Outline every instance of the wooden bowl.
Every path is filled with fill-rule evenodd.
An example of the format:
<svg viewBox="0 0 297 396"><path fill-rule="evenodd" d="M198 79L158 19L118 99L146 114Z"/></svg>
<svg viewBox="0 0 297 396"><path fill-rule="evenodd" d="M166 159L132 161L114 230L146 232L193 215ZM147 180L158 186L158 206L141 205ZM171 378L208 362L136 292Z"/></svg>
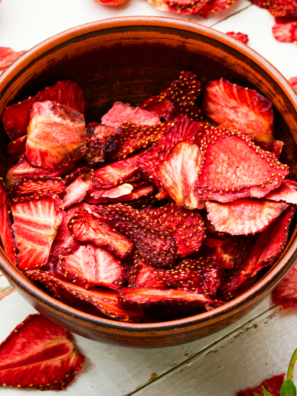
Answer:
<svg viewBox="0 0 297 396"><path fill-rule="evenodd" d="M125 17L101 21L77 27L52 37L30 50L5 71L0 78L0 115L7 105L24 99L62 79L69 79L77 82L84 92L87 103L86 117L87 122L99 120L115 101L124 101L135 105L150 95L159 93L183 70L189 70L196 74L202 83L223 77L234 83L253 88L270 99L274 106L275 118L275 137L285 142L284 160L291 168L291 178L296 179L297 144L297 98L288 82L272 65L247 46L215 30L197 24L176 19L155 17ZM214 310L184 319L154 324L128 324L101 318L79 311L60 302L44 293L11 264L2 249L0 253L0 267L13 286L31 305L44 315L73 332L97 341L134 347L162 347L185 343L204 337L220 330L235 322L249 312L264 299L293 264L297 256L296 227L280 259L254 286L239 297ZM4 162L8 139L2 127L0 134L1 141L0 158Z"/></svg>

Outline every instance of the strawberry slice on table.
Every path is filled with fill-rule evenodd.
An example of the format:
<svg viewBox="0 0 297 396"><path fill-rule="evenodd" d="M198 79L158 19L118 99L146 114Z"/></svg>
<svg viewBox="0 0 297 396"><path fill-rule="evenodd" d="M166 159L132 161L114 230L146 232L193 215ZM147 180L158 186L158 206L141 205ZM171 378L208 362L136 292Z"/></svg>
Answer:
<svg viewBox="0 0 297 396"><path fill-rule="evenodd" d="M207 18L208 16L209 15L214 14L218 12L222 11L228 8L230 8L230 6L234 4L239 0L209 0L200 11L199 13L202 17Z"/></svg>
<svg viewBox="0 0 297 396"><path fill-rule="evenodd" d="M88 245L80 246L75 253L63 256L59 256L56 268L56 274L66 280L68 280L86 289L97 286L103 286L117 290L127 278L128 272L126 267L122 264L120 260L104 249L97 248L89 244Z"/></svg>
<svg viewBox="0 0 297 396"><path fill-rule="evenodd" d="M270 1L264 0L251 0L252 3L258 7L267 9L271 14L277 17L282 17L289 16L296 13L297 11L297 4L296 0L268 0Z"/></svg>
<svg viewBox="0 0 297 396"><path fill-rule="evenodd" d="M72 304L74 300L80 300L93 305L101 312L108 317L119 321L128 322L137 322L141 320L144 314L143 310L127 308L121 304L118 293L115 291L103 289L87 290L73 283L68 282L58 278L46 272L37 270L30 270L25 273L31 279L37 281L48 287L53 294L55 290L57 294L55 297L60 299L63 302L67 304Z"/></svg>
<svg viewBox="0 0 297 396"><path fill-rule="evenodd" d="M47 169L54 169L71 164L80 159L84 156L86 149L86 132L84 116L77 111L67 106L58 104L50 101L34 103L31 110L25 154L31 165L41 167Z"/></svg>
<svg viewBox="0 0 297 396"><path fill-rule="evenodd" d="M274 141L273 132L273 112L272 103L266 98L254 90L233 84L226 80L220 79L208 83L206 87L203 103L203 109L207 117L224 128L239 130L247 134L264 148L270 150L273 146Z"/></svg>
<svg viewBox="0 0 297 396"><path fill-rule="evenodd" d="M61 198L65 195L66 191L65 190L65 185L64 181L57 177L39 176L28 176L30 177L25 177L16 182L9 192L11 197L17 196L21 196L35 194L41 194L46 192L56 194Z"/></svg>
<svg viewBox="0 0 297 396"><path fill-rule="evenodd" d="M248 34L247 36L246 34L239 32L238 33L232 32L227 32L226 34L231 37L237 40L243 42L241 43L247 44L249 40Z"/></svg>
<svg viewBox="0 0 297 396"><path fill-rule="evenodd" d="M83 114L85 109L85 101L83 96L83 92L76 83L68 80L57 82L55 85L48 87L41 91L36 95L24 101L12 105L5 108L2 119L5 130L12 141L22 136L27 134L27 128L30 118L30 112L34 103L37 102L52 101L62 105L66 105Z"/></svg>
<svg viewBox="0 0 297 396"><path fill-rule="evenodd" d="M134 246L130 239L112 229L103 217L93 213L91 213L87 210L83 208L79 208L75 213L75 215L70 219L68 227L71 234L74 239L80 242L87 243L92 243L96 246L107 250L111 253L120 258L125 258L133 251Z"/></svg>
<svg viewBox="0 0 297 396"><path fill-rule="evenodd" d="M77 372L81 370L85 361L85 357L77 350L74 344L72 335L66 330L39 314L30 315L20 324L11 333L0 345L0 386L46 390L64 390L74 379Z"/></svg>
<svg viewBox="0 0 297 396"><path fill-rule="evenodd" d="M250 197L261 198L267 195L270 191L275 189L280 186L289 172L288 166L277 161L274 155L261 149L253 143L249 137L245 134L237 131L231 131L219 128L214 128L207 132L202 141L203 149L200 150L202 158L195 190L195 194L205 199L213 200L221 202L231 202L239 198Z"/></svg>
<svg viewBox="0 0 297 396"><path fill-rule="evenodd" d="M0 47L0 74L4 71L17 59L27 51L21 51L17 52L8 47Z"/></svg>
<svg viewBox="0 0 297 396"><path fill-rule="evenodd" d="M103 116L101 120L103 125L104 125L116 128L120 127L124 122L132 122L136 124L149 125L156 125L160 123L160 119L157 113L147 111L139 107L133 107L129 104L125 104L121 102L115 102L112 108Z"/></svg>
<svg viewBox="0 0 297 396"><path fill-rule="evenodd" d="M263 395L263 386L267 392L267 393L263 396L268 395L268 391L272 396L280 396L280 390L283 383L285 379L285 373L282 374L278 375L277 375L263 381L260 385L253 388L247 388L246 390L240 391L236 393L236 396L254 396L256 392L258 395Z"/></svg>
<svg viewBox="0 0 297 396"><path fill-rule="evenodd" d="M190 15L199 13L200 9L210 0L197 0L193 1L185 0L160 0L162 1L154 0L148 0L148 2L154 6L159 10L164 11L168 11L183 15Z"/></svg>
<svg viewBox="0 0 297 396"><path fill-rule="evenodd" d="M281 186L274 190L269 193L265 198L271 200L276 201L282 201L293 204L297 204L297 184L295 181L284 179L281 185Z"/></svg>
<svg viewBox="0 0 297 396"><path fill-rule="evenodd" d="M5 252L8 257L13 264L17 265L16 245L13 233L12 225L10 217L10 213L11 213L8 201L6 194L4 182L0 176L0 239L2 243Z"/></svg>
<svg viewBox="0 0 297 396"><path fill-rule="evenodd" d="M164 280L160 278L156 268L153 267L147 264L143 261L139 259L136 259L133 266L130 270L129 275L129 287L148 288L166 288L166 284Z"/></svg>
<svg viewBox="0 0 297 396"><path fill-rule="evenodd" d="M19 251L18 256L18 267L23 270L40 267L46 264L48 260L52 244L55 238L58 229L63 219L62 201L58 198L43 198L45 199L15 203L11 205L11 209L14 220L13 228L15 235L17 247Z"/></svg>
<svg viewBox="0 0 297 396"><path fill-rule="evenodd" d="M297 22L296 17L278 17L276 18L275 19L275 23L273 27L272 28L272 32L275 39L280 42L287 42L292 43L297 41Z"/></svg>
<svg viewBox="0 0 297 396"><path fill-rule="evenodd" d="M254 234L265 230L288 206L288 204L281 202L275 202L262 199L262 200L248 198L242 199L229 203L206 202L206 206L208 214L208 218L214 226L217 231L224 232L234 235L241 235Z"/></svg>

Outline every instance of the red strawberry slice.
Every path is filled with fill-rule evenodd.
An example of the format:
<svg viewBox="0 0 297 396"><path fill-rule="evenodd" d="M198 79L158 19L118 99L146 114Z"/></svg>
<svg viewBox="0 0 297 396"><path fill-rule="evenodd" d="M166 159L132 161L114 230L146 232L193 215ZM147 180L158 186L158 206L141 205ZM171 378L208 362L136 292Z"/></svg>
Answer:
<svg viewBox="0 0 297 396"><path fill-rule="evenodd" d="M66 194L63 201L64 208L66 209L73 205L83 201L92 184L92 180L90 176L86 173L81 175L75 180L70 184L66 187Z"/></svg>
<svg viewBox="0 0 297 396"><path fill-rule="evenodd" d="M295 262L293 266L281 280L273 291L272 296L273 303L282 305L284 309L297 307L297 262Z"/></svg>
<svg viewBox="0 0 297 396"><path fill-rule="evenodd" d="M31 270L26 272L26 274L29 278L49 287L49 289L53 294L55 289L58 293L57 297L67 304L72 304L76 299L76 301L80 300L93 305L102 313L112 319L125 322L137 322L141 320L144 314L144 312L140 309L133 309L125 307L121 304L118 293L115 291L103 289L87 290L73 283L68 282L58 278L46 272L37 270Z"/></svg>
<svg viewBox="0 0 297 396"><path fill-rule="evenodd" d="M247 199L242 199L229 203L225 203L207 202L206 205L208 213L208 218L215 227L217 231L224 232L234 235L243 235L252 234L263 231L270 224L288 207L288 204L281 202L274 202L265 200Z"/></svg>
<svg viewBox="0 0 297 396"><path fill-rule="evenodd" d="M53 169L68 165L84 157L86 146L86 136L85 121L83 115L68 106L62 105L49 101L37 102L33 104L30 117L30 121L28 127L28 134L25 154L31 165L45 168L46 169Z"/></svg>
<svg viewBox="0 0 297 396"><path fill-rule="evenodd" d="M134 265L131 269L129 275L129 287L148 288L166 288L166 284L164 280L160 277L157 270L153 267L147 264L140 259L136 259Z"/></svg>
<svg viewBox="0 0 297 396"><path fill-rule="evenodd" d="M280 186L284 178L289 172L288 166L277 161L273 154L266 152L255 145L247 135L236 131L230 131L219 128L215 128L206 134L203 140L203 147L201 165L195 191L197 195L206 199L222 202L231 202L239 198L250 197L260 198L265 196L272 190Z"/></svg>
<svg viewBox="0 0 297 396"><path fill-rule="evenodd" d="M121 102L115 102L112 108L103 116L101 120L103 125L110 126L116 128L120 127L123 123L128 121L132 122L136 124L149 125L155 125L159 124L160 120L159 116L155 113L147 111L139 107L132 108L129 104L125 104Z"/></svg>
<svg viewBox="0 0 297 396"><path fill-rule="evenodd" d="M134 245L128 238L112 229L102 217L89 212L83 208L79 208L69 222L69 230L73 238L74 238L78 241L85 243L91 242L96 246L107 250L119 258L124 258L132 252Z"/></svg>
<svg viewBox="0 0 297 396"><path fill-rule="evenodd" d="M279 18L275 18L275 24L272 28L272 32L275 39L280 42L290 42L292 43L297 41L297 19L293 17L293 18L288 17L284 18L283 18L277 17ZM296 5L297 7L297 2Z"/></svg>
<svg viewBox="0 0 297 396"><path fill-rule="evenodd" d="M297 204L297 184L295 181L289 180L283 180L283 181L280 187L270 192L266 197L267 199L275 201L284 201L288 203L295 204Z"/></svg>
<svg viewBox="0 0 297 396"><path fill-rule="evenodd" d="M48 193L57 194L60 198L64 196L66 192L65 189L65 183L60 179L62 178L43 176L29 176L19 180L15 184L10 191L10 197L35 194L39 194Z"/></svg>
<svg viewBox="0 0 297 396"><path fill-rule="evenodd" d="M197 0L190 2L192 1L186 0L164 0L160 1L154 0L149 0L148 2L154 6L159 10L164 11L168 11L183 15L188 15L197 14L201 9L209 0Z"/></svg>
<svg viewBox="0 0 297 396"><path fill-rule="evenodd" d="M3 179L0 176L0 239L2 243L5 252L8 257L13 264L17 265L16 243L15 242L12 227L10 216L10 209L7 198Z"/></svg>
<svg viewBox="0 0 297 396"><path fill-rule="evenodd" d="M273 15L277 17L283 17L292 15L297 13L297 4L296 0L251 0L252 3L261 8L269 9L267 10Z"/></svg>
<svg viewBox="0 0 297 396"><path fill-rule="evenodd" d="M62 201L58 199L47 198L38 200L12 204L11 209L13 215L14 221L13 227L15 234L16 241L19 252L18 257L18 267L23 270L40 267L46 264L48 260L52 244L55 238L59 226L63 219Z"/></svg>
<svg viewBox="0 0 297 396"><path fill-rule="evenodd" d="M283 383L285 379L285 373L282 374L278 375L277 375L263 381L259 386L252 388L248 388L245 390L236 393L236 396L253 396L256 394L263 395L263 388L261 387L264 387L267 393L266 393L268 396L268 393L274 396L280 396L280 390Z"/></svg>
<svg viewBox="0 0 297 396"><path fill-rule="evenodd" d="M209 17L207 16L219 12L228 8L232 5L238 1L239 0L211 0L200 10L199 14L205 18Z"/></svg>
<svg viewBox="0 0 297 396"><path fill-rule="evenodd" d="M143 288L123 288L119 290L119 295L122 302L132 306L145 308L154 305L158 304L181 305L196 307L209 306L217 306L222 303L218 300L213 300L209 297L204 294L189 291L172 289Z"/></svg>
<svg viewBox="0 0 297 396"><path fill-rule="evenodd" d="M249 40L248 34L247 36L246 34L239 32L238 33L232 32L227 32L226 34L231 37L237 40L243 42L241 43L247 44Z"/></svg>
<svg viewBox="0 0 297 396"><path fill-rule="evenodd" d="M82 369L85 358L76 348L73 342L73 337L69 332L43 316L38 314L34 315L29 315L22 323L18 325L0 346L0 386L37 389L42 390L63 390L74 380L76 373Z"/></svg>
<svg viewBox="0 0 297 396"><path fill-rule="evenodd" d="M128 273L126 267L114 256L106 250L89 245L81 246L74 254L66 255L63 257L59 257L56 267L56 274L86 289L97 286L104 286L116 290L120 287L127 277Z"/></svg>
<svg viewBox="0 0 297 396"><path fill-rule="evenodd" d="M97 210L99 214L103 215L106 220L114 224L114 227L128 237L134 244L139 254L141 259L153 266L160 268L173 266L177 248L173 234L170 230L151 223L146 214L131 207L120 204L114 204L116 205L100 206L93 210Z"/></svg>
<svg viewBox="0 0 297 396"><path fill-rule="evenodd" d="M8 47L0 47L0 74L4 71L17 59L27 51L23 51L17 52Z"/></svg>
<svg viewBox="0 0 297 396"><path fill-rule="evenodd" d="M201 216L198 212L190 211L179 207L173 203L169 203L159 208L147 208L146 213L153 226L165 227L172 231L177 245L177 256L184 257L198 251L205 237L205 231L204 222Z"/></svg>
<svg viewBox="0 0 297 396"><path fill-rule="evenodd" d="M36 95L24 101L6 107L3 114L2 119L5 130L12 141L22 136L27 134L27 128L30 118L30 112L34 103L37 102L52 101L62 105L66 105L83 114L85 109L85 102L82 91L77 84L68 80L60 81L54 85L45 89L46 90L41 91Z"/></svg>
<svg viewBox="0 0 297 396"><path fill-rule="evenodd" d="M273 153L277 159L279 158L282 152L283 146L284 146L284 142L276 140L274 141L274 145L271 151L272 155Z"/></svg>
<svg viewBox="0 0 297 396"><path fill-rule="evenodd" d="M18 156L24 154L26 146L27 136L28 135L25 135L21 137L8 144L7 152L11 155Z"/></svg>
<svg viewBox="0 0 297 396"><path fill-rule="evenodd" d="M273 133L273 114L272 103L266 98L259 94L254 90L246 88L233 84L226 80L222 79L209 82L206 88L203 104L203 108L206 116L213 121L225 128L239 130L247 134L258 143L267 149L272 148L274 140Z"/></svg>
<svg viewBox="0 0 297 396"><path fill-rule="evenodd" d="M141 103L140 107L144 108L148 111L150 111L158 114L161 119L164 119L168 121L173 120L176 116L176 109L174 103L172 102L168 99L166 99L167 94L167 90L166 89L163 93L158 96L151 96ZM152 3L155 7L154 0L151 0L151 5Z"/></svg>
<svg viewBox="0 0 297 396"><path fill-rule="evenodd" d="M119 143L119 138L121 133L120 129L98 124L96 123L88 125L86 134L87 138L87 150L85 155L85 159L88 165L92 166L100 164L105 162L108 157L117 150Z"/></svg>

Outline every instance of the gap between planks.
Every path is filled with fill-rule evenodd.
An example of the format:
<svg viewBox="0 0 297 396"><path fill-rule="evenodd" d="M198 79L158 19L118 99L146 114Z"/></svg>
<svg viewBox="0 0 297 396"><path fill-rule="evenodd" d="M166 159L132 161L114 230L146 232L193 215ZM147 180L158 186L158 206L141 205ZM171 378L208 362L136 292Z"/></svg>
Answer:
<svg viewBox="0 0 297 396"><path fill-rule="evenodd" d="M213 28L215 26L228 19L233 17L234 16L239 14L251 7L253 6L253 4L249 4L248 6L238 11L233 13L233 14L227 16L223 19L214 23L215 24L210 25L209 27Z"/></svg>

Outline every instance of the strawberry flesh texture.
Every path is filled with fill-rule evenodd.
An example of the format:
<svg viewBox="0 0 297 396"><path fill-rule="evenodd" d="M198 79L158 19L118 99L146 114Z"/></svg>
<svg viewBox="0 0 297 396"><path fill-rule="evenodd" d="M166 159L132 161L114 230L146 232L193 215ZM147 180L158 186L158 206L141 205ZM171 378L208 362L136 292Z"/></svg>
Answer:
<svg viewBox="0 0 297 396"><path fill-rule="evenodd" d="M83 208L79 208L69 222L69 230L73 238L79 242L88 243L92 243L96 246L107 250L111 253L120 258L125 258L132 252L134 245L128 238L112 229L102 216L99 216L92 213Z"/></svg>
<svg viewBox="0 0 297 396"><path fill-rule="evenodd" d="M8 47L0 47L0 74L4 71L17 59L27 51L23 51L17 52Z"/></svg>
<svg viewBox="0 0 297 396"><path fill-rule="evenodd" d="M112 108L103 116L101 120L103 125L110 126L115 128L119 128L123 123L128 121L132 122L136 124L149 125L155 125L159 124L160 120L159 116L155 113L147 111L139 107L132 108L129 104L125 104L121 102L115 102Z"/></svg>
<svg viewBox="0 0 297 396"><path fill-rule="evenodd" d="M296 18L292 18L288 17L282 18L278 17L276 18L275 19L275 24L272 28L272 32L274 37L277 41L282 42L292 43L297 41L297 27Z"/></svg>
<svg viewBox="0 0 297 396"><path fill-rule="evenodd" d="M35 194L41 194L45 192L56 194L61 198L65 195L65 185L61 178L53 178L45 176L30 176L19 180L12 188L9 193L11 197Z"/></svg>
<svg viewBox="0 0 297 396"><path fill-rule="evenodd" d="M9 143L8 146L7 151L10 155L15 156L19 156L25 153L26 143L27 139L27 135L25 135Z"/></svg>
<svg viewBox="0 0 297 396"><path fill-rule="evenodd" d="M284 146L284 142L276 140L275 139L274 144L272 150L269 151L273 154L274 154L277 159L279 158L282 152L283 146Z"/></svg>
<svg viewBox="0 0 297 396"><path fill-rule="evenodd" d="M107 158L109 158L111 154L118 150L119 140L121 130L117 128L109 127L111 126L100 125L95 123L88 126L86 133L87 139L87 150L85 156L85 160L89 166L93 166L98 165L105 162Z"/></svg>
<svg viewBox="0 0 297 396"><path fill-rule="evenodd" d="M258 7L267 9L270 13L276 17L283 17L292 15L297 13L297 4L296 0L251 0L252 3Z"/></svg>
<svg viewBox="0 0 297 396"><path fill-rule="evenodd" d="M209 14L210 15L217 13L224 10L228 8L232 5L236 3L239 0L211 0L206 3L206 4L200 11L199 13L202 17L207 18Z"/></svg>
<svg viewBox="0 0 297 396"><path fill-rule="evenodd" d="M62 201L58 198L54 199L48 198L38 200L12 204L11 209L14 220L13 228L15 235L18 251L18 267L23 270L40 267L46 264L48 260L52 244L55 238L58 229L63 219Z"/></svg>
<svg viewBox="0 0 297 396"><path fill-rule="evenodd" d="M148 208L146 211L148 217L153 226L165 227L172 231L177 245L177 255L180 257L184 257L196 252L199 250L204 239L205 235L205 231L204 222L201 216L198 212L190 211L179 207L173 203L169 203L164 206L159 208Z"/></svg>
<svg viewBox="0 0 297 396"><path fill-rule="evenodd" d="M77 160L83 158L86 150L86 136L85 121L83 115L68 106L62 105L49 101L43 102L36 102L32 107L28 129L28 134L25 154L31 165L41 167L47 169L55 169L64 166L69 165Z"/></svg>
<svg viewBox="0 0 297 396"><path fill-rule="evenodd" d="M200 10L206 5L209 0L196 0L192 1L186 0L163 0L165 5L168 7L168 11L175 12L182 15L191 15L199 13Z"/></svg>
<svg viewBox="0 0 297 396"><path fill-rule="evenodd" d="M297 262L295 262L293 266L281 280L273 291L272 296L272 300L274 304L278 304L282 305L284 309L291 308L297 308Z"/></svg>
<svg viewBox="0 0 297 396"><path fill-rule="evenodd" d="M22 136L27 134L27 129L30 119L30 112L34 103L37 102L52 101L62 105L66 105L83 114L85 109L85 102L82 91L77 84L68 80L60 81L54 85L45 89L46 90L41 91L36 95L24 101L12 105L5 108L2 119L5 130L10 139L14 140Z"/></svg>
<svg viewBox="0 0 297 396"><path fill-rule="evenodd" d="M283 180L281 186L274 190L269 193L265 198L271 200L276 201L282 201L293 204L297 204L297 184L295 181L289 180Z"/></svg>
<svg viewBox="0 0 297 396"><path fill-rule="evenodd" d="M144 108L148 111L150 111L158 114L160 118L160 119L164 119L167 121L173 120L176 116L176 109L174 105L169 99L163 98L161 93L161 95L159 96L151 96L141 103L140 107Z"/></svg>
<svg viewBox="0 0 297 396"><path fill-rule="evenodd" d="M166 288L166 284L158 275L157 269L136 258L134 265L130 270L129 277L129 287L146 288Z"/></svg>
<svg viewBox="0 0 297 396"><path fill-rule="evenodd" d="M221 126L225 128L239 130L247 134L264 148L268 149L273 147L274 140L273 133L273 110L271 102L266 98L259 94L254 90L249 89L233 84L226 80L222 79L209 82L205 90L203 105L203 109L207 117Z"/></svg>
<svg viewBox="0 0 297 396"><path fill-rule="evenodd" d="M128 0L95 0L96 3L109 6L119 6L125 3Z"/></svg>
<svg viewBox="0 0 297 396"><path fill-rule="evenodd" d="M246 390L240 391L236 393L236 396L254 396L255 394L256 393L263 396L263 392L262 387L273 396L280 396L280 390L283 383L285 379L285 374L283 373L284 374L277 375L263 381L259 386L252 388L247 388Z"/></svg>
<svg viewBox="0 0 297 396"><path fill-rule="evenodd" d="M69 332L43 316L38 314L28 316L22 323L18 325L0 346L0 386L37 389L42 390L61 390L66 388L74 379L77 372L81 370L85 360L85 358L75 347L72 336Z"/></svg>
<svg viewBox="0 0 297 396"><path fill-rule="evenodd" d="M226 34L231 37L237 40L243 42L241 43L247 44L249 40L248 35L245 34L240 32L237 33L233 32L227 32Z"/></svg>
<svg viewBox="0 0 297 396"><path fill-rule="evenodd" d="M91 187L92 183L91 177L87 174L83 175L78 176L76 180L75 180L70 184L66 187L66 194L63 201L64 208L66 209L73 205L83 201L88 192Z"/></svg>
<svg viewBox="0 0 297 396"><path fill-rule="evenodd" d="M68 282L46 272L35 270L26 271L26 275L31 279L46 285L53 294L56 291L55 297L61 300L66 304L73 304L74 301L80 300L93 305L101 312L108 317L119 321L128 322L137 322L141 320L144 314L144 312L140 309L135 309L127 308L121 304L118 293L116 291L103 289L89 290L83 288L73 283Z"/></svg>
<svg viewBox="0 0 297 396"><path fill-rule="evenodd" d="M0 239L2 243L5 252L8 257L13 264L17 265L16 252L16 245L13 233L12 225L10 217L10 209L5 189L5 186L2 178L0 178Z"/></svg>
<svg viewBox="0 0 297 396"><path fill-rule="evenodd" d="M247 135L236 131L230 131L219 128L215 128L206 134L202 141L203 147L201 165L196 183L195 194L206 199L222 202L231 202L239 198L250 197L260 198L265 196L272 190L280 186L283 180L289 172L288 166L280 163L272 154L261 149L252 142Z"/></svg>

